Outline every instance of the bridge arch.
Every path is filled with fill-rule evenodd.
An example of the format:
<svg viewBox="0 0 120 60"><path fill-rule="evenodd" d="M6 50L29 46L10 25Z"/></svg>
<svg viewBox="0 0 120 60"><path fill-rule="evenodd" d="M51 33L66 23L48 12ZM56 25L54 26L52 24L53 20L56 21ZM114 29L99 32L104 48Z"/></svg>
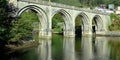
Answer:
<svg viewBox="0 0 120 60"><path fill-rule="evenodd" d="M89 18L86 13L82 12L78 13L75 17L75 21L78 16L81 18L82 22L81 28L81 32L88 31L89 27L88 28L89 24Z"/></svg>
<svg viewBox="0 0 120 60"><path fill-rule="evenodd" d="M100 15L95 15L92 20L93 21L95 22L95 31L101 31L103 28L103 21Z"/></svg>
<svg viewBox="0 0 120 60"><path fill-rule="evenodd" d="M48 20L47 22L48 18L47 15L43 9L35 5L29 5L27 6L26 6L22 8L19 10L18 11L16 14L17 17L20 17L23 12L30 9L35 11L35 13L36 11L39 19L39 28L40 26L39 31L39 36L43 36L46 35L47 31L46 31L48 27L47 23L48 25Z"/></svg>
<svg viewBox="0 0 120 60"><path fill-rule="evenodd" d="M65 10L64 9L60 9L55 11L52 13L52 19L54 16L55 15L59 13L62 15L64 22L64 35L69 34L69 31L72 30L71 26L72 28L71 23L71 19L72 19L70 14Z"/></svg>

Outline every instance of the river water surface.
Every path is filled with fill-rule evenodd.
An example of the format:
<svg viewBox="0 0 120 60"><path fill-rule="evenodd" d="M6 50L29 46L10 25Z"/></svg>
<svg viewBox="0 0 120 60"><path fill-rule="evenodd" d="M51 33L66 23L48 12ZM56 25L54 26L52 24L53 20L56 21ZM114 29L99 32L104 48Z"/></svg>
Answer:
<svg viewBox="0 0 120 60"><path fill-rule="evenodd" d="M7 60L120 60L120 37L94 37L90 36L84 37L68 38L63 37L60 35L54 35L52 39L46 39L40 40L40 45L36 47L32 48L28 51L19 55L15 55L8 58L10 59Z"/></svg>

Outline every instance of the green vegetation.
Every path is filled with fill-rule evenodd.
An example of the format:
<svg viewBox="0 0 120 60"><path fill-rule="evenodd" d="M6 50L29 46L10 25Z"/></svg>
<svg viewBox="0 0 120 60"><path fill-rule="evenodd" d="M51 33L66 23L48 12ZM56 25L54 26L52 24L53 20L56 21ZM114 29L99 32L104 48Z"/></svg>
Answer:
<svg viewBox="0 0 120 60"><path fill-rule="evenodd" d="M10 38L10 34L9 36L10 32L12 19L9 15L8 13L11 12L8 10L10 10L6 0L0 0L0 40L1 42L0 43L6 43Z"/></svg>
<svg viewBox="0 0 120 60"><path fill-rule="evenodd" d="M79 1L80 0L50 0L53 2L65 4L73 6L81 7L81 5Z"/></svg>
<svg viewBox="0 0 120 60"><path fill-rule="evenodd" d="M13 26L10 32L11 32L11 37L10 41L15 42L16 41L23 40L27 40L31 39L32 41L33 37L33 32L35 37L36 36L39 36L35 34L39 33L38 32L38 31L33 28L37 28L39 29L39 25L38 27L39 24L38 25L33 23L39 22L39 20L36 14L37 13L32 12L34 11L27 10L29 11L25 12L22 14L20 19L16 20L12 23L13 25ZM37 27L32 26L34 25L37 26ZM32 30L34 29L35 31ZM37 37L34 38L36 39Z"/></svg>
<svg viewBox="0 0 120 60"><path fill-rule="evenodd" d="M81 38L78 37L76 38L75 39L75 49L80 55L81 51L81 44L82 38L80 37Z"/></svg>
<svg viewBox="0 0 120 60"><path fill-rule="evenodd" d="M55 32L59 33L63 32L64 20L61 14L62 13L59 13L55 15L52 20L52 26L53 32Z"/></svg>
<svg viewBox="0 0 120 60"><path fill-rule="evenodd" d="M75 26L81 26L82 24L82 20L80 16L77 16L75 22Z"/></svg>
<svg viewBox="0 0 120 60"><path fill-rule="evenodd" d="M120 16L119 16L115 14L111 14L111 18L112 24L109 26L109 30L112 31L120 31Z"/></svg>
<svg viewBox="0 0 120 60"><path fill-rule="evenodd" d="M33 28L35 27L32 26L33 22L39 22L38 19L39 18L35 15L37 14L31 11L29 13L29 11L22 14L20 19L16 20L12 18L9 14L9 12L12 12L11 8L9 8L7 0L0 0L0 38L1 42L16 41L28 39L38 39L37 34L38 36L37 32L38 33L36 29L35 32ZM51 2L54 2L61 3L74 6L81 7L89 7L100 6L98 5L103 4L107 5L112 3L116 4L114 5L116 6L120 5L120 3L119 5L120 0L114 0L116 1L112 0L51 0ZM63 32L64 21L62 17L61 13L59 13L54 16L52 22L53 20L52 27L54 32ZM109 27L110 31L119 30L120 30L120 23L119 25L120 18L114 14L113 15L112 13L111 18L114 19L112 24ZM78 16L76 23L76 27L80 28L80 25L82 24L77 23L81 20L80 19ZM35 37L32 36L32 34L35 34ZM61 25L58 23L62 23ZM32 32L34 31L35 33Z"/></svg>
<svg viewBox="0 0 120 60"><path fill-rule="evenodd" d="M38 21L39 23L38 18L35 11L31 10L29 10L25 12L21 15L20 19L16 19L18 20L12 18L9 14L9 12L12 12L12 8L10 8L10 6L7 1L8 0L0 0L0 38L1 42L0 43L15 42L22 40L25 40L38 39L38 33L37 35L38 32L36 28L40 27L38 26L38 24L39 26ZM33 26L34 23L35 26ZM34 33L34 38L33 36Z"/></svg>
<svg viewBox="0 0 120 60"><path fill-rule="evenodd" d="M60 35L55 34L53 35L52 44L52 58L56 60L62 60L61 56L62 58L63 56L63 37Z"/></svg>
<svg viewBox="0 0 120 60"><path fill-rule="evenodd" d="M115 41L110 40L112 41L109 41L109 45L111 46L110 57L111 60L120 60L120 41L116 40L118 41L113 40Z"/></svg>
<svg viewBox="0 0 120 60"><path fill-rule="evenodd" d="M120 0L51 0L51 2L53 2L65 4L79 7L92 7L90 8L97 6L99 6L101 4L105 4L107 6L109 4L115 4L115 6L119 6L120 4L119 5L120 1ZM46 0L44 1L48 1L50 0Z"/></svg>

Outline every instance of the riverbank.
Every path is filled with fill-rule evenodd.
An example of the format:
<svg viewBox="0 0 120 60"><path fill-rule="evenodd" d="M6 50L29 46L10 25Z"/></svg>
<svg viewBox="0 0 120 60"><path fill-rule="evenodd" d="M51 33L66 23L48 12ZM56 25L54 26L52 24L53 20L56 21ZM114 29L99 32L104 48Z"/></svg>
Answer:
<svg viewBox="0 0 120 60"><path fill-rule="evenodd" d="M116 36L120 37L120 31L106 31L104 32L96 32L96 35L99 36Z"/></svg>
<svg viewBox="0 0 120 60"><path fill-rule="evenodd" d="M5 45L1 51L3 54L7 54L7 55L18 52L24 52L28 50L33 47L34 47L38 45L38 43L34 41L23 41L19 44L18 43L14 44L9 44ZM3 49L3 53L2 51Z"/></svg>

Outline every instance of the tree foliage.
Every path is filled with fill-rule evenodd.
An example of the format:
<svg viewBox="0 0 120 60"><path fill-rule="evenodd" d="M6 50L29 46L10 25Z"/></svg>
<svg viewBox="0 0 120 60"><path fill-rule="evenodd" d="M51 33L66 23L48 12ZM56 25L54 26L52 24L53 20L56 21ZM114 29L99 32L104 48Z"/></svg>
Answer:
<svg viewBox="0 0 120 60"><path fill-rule="evenodd" d="M120 0L79 0L82 5L93 6L99 6L101 4L105 4L106 5L111 4L115 4L115 6L119 6L120 4L119 5L120 1Z"/></svg>
<svg viewBox="0 0 120 60"><path fill-rule="evenodd" d="M7 0L0 0L0 40L1 42L0 43L5 43L9 41L17 41L25 39L32 36L32 33L33 29L32 25L34 22L38 22L38 16L37 18L36 13L31 12L31 10L29 13L29 11L22 14L20 19L17 19L17 20L13 18L10 14L10 12L13 12L12 8L13 9L12 7L11 9L11 5L9 5Z"/></svg>
<svg viewBox="0 0 120 60"><path fill-rule="evenodd" d="M9 32L10 34L11 25L12 19L9 15L9 11L10 13L9 9L10 11L7 0L0 0L0 38L1 42L6 42L10 37Z"/></svg>
<svg viewBox="0 0 120 60"><path fill-rule="evenodd" d="M19 41L19 40L28 40L28 38L30 38L33 39L33 35L32 33L34 28L33 26L34 23L39 22L39 20L37 16L36 13L33 12L29 10L27 12L25 12L21 15L21 18L17 20L16 20L13 22L13 26L11 30L11 38L10 41L14 42L13 41ZM38 29L40 28L37 26ZM38 24L39 25L39 24Z"/></svg>
<svg viewBox="0 0 120 60"><path fill-rule="evenodd" d="M111 16L110 14L112 23L109 27L109 30L112 31L120 31L120 16L119 16L115 14L111 14Z"/></svg>
<svg viewBox="0 0 120 60"><path fill-rule="evenodd" d="M119 6L120 4L119 5L120 1L120 0L79 0L81 4L82 3L84 5L91 6L89 5L95 6L99 6L101 4L105 4L106 5L111 4L115 4L115 6Z"/></svg>
<svg viewBox="0 0 120 60"><path fill-rule="evenodd" d="M64 4L74 6L81 7L81 2L80 4L79 0L51 0L51 2L61 3ZM48 1L49 0L47 0L47 1Z"/></svg>
<svg viewBox="0 0 120 60"><path fill-rule="evenodd" d="M51 0L51 2L61 3L64 4L71 5L79 7L92 7L99 6L101 4L105 4L106 5L111 4L115 4L115 6L119 6L120 4L119 5L120 1L120 0ZM45 0L48 1L50 0Z"/></svg>
<svg viewBox="0 0 120 60"><path fill-rule="evenodd" d="M61 13L58 13L57 15L56 13L52 20L52 28L54 31L55 32L64 32L62 31L63 29L64 20ZM60 24L59 25L59 23L60 23Z"/></svg>
<svg viewBox="0 0 120 60"><path fill-rule="evenodd" d="M10 12L12 11L10 7L9 5L8 7L8 3L7 0L0 0L0 40L1 42L5 42L10 40L12 41L16 41L29 37L33 36L32 35L33 28L32 26L33 22L38 22L38 16L37 18L36 13L30 12L26 12L21 15L21 19L17 20L13 20L13 18L9 15L9 11ZM114 6L116 6L120 5L119 2L120 4L120 0L51 0L51 2L53 2L65 4L79 7L83 7L85 6L89 7L100 6L98 5L103 4L107 5L112 3L116 5ZM116 30L116 29L120 30L119 25L120 27L120 24L119 23L115 24L114 25L114 23L119 22L120 21L120 17L117 16L113 14L112 13L111 18L114 19L113 24L112 25L111 23L110 30ZM52 21L53 21L52 26L52 28L59 28L59 26L57 26L58 21L59 22L63 22L62 15L60 13L57 15L55 15ZM79 23L77 23L81 20L77 20L78 22L76 22L76 25L79 25ZM79 17L78 19L80 19Z"/></svg>

